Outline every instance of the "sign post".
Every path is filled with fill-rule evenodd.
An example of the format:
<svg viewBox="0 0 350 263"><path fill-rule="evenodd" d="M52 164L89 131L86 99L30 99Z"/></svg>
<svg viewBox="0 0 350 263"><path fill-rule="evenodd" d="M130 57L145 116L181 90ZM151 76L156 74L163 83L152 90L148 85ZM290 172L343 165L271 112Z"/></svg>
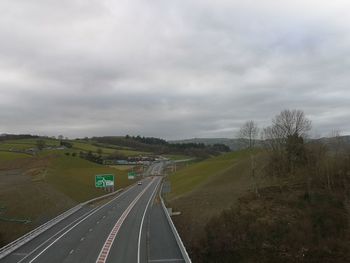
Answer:
<svg viewBox="0 0 350 263"><path fill-rule="evenodd" d="M136 173L133 171L129 172L128 173L128 179L131 180L135 179Z"/></svg>
<svg viewBox="0 0 350 263"><path fill-rule="evenodd" d="M114 175L112 174L98 174L100 175L95 175L95 187L98 188L103 188L106 190L110 190L114 191Z"/></svg>

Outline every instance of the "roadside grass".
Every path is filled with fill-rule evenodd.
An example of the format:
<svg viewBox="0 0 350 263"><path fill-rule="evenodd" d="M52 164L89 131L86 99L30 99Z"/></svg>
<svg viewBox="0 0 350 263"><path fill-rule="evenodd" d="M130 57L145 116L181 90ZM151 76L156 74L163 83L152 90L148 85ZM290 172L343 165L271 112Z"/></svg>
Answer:
<svg viewBox="0 0 350 263"><path fill-rule="evenodd" d="M0 206L4 208L0 212L0 247L13 240L60 213L68 209L77 203L67 196L57 190L45 181L44 174L50 164L50 159L47 157L32 157L30 158L17 158L0 162ZM27 219L31 221L27 224L7 221L8 220Z"/></svg>
<svg viewBox="0 0 350 263"><path fill-rule="evenodd" d="M115 174L115 182L116 186L115 189L119 189L127 186L133 183L136 180L128 180L127 175L127 171L101 165L93 163L77 157L67 156L62 154L54 159L52 164L46 177L47 182L66 195L78 202L82 202L100 195L107 194L104 190L95 188L94 181L95 174L103 174L108 173Z"/></svg>
<svg viewBox="0 0 350 263"><path fill-rule="evenodd" d="M165 154L167 155L162 155L162 156L171 160L184 160L193 158L193 157L185 155L175 154Z"/></svg>
<svg viewBox="0 0 350 263"><path fill-rule="evenodd" d="M0 162L2 161L6 161L20 159L27 158L31 158L31 155L26 154L22 153L11 152L5 151L0 151Z"/></svg>
<svg viewBox="0 0 350 263"><path fill-rule="evenodd" d="M127 175L127 171L96 164L77 157L64 155L68 151L56 150L49 151L44 151L37 155L32 157L28 155L9 152L0 152L0 172L0 206L5 208L0 210L0 246L4 245L8 243L41 224L74 206L76 204L107 193L102 189L96 189L94 185L94 176L97 174L112 173L116 175L115 179L116 189L124 188L138 180L128 180ZM28 224L6 221L6 219L28 219L32 221ZM31 158L23 158L28 156Z"/></svg>
<svg viewBox="0 0 350 263"><path fill-rule="evenodd" d="M118 151L127 156L133 156L147 153L127 148L116 149L116 146L110 146L101 147L94 145L94 141L82 142L68 140L73 144L73 148L61 150L54 149L46 149L33 156L23 153L13 152L9 149L23 151L36 147L38 140L43 140L48 147L55 147L60 145L59 140L47 138L9 140L0 142L0 247L8 243L57 215L79 203L107 193L102 189L96 189L94 183L95 174L115 173L115 190L127 187L139 179L129 180L127 176L128 169L120 169L120 167L109 167L90 162L79 157L79 151L91 151L95 153L101 148L103 156ZM12 220L22 220L27 218L31 223L10 222ZM76 152L76 156L71 155Z"/></svg>
<svg viewBox="0 0 350 263"><path fill-rule="evenodd" d="M248 151L239 151L225 154L215 157L190 165L183 169L169 176L170 181L172 190L168 197L170 200L181 196L204 184L212 177L221 173L225 170L231 167L244 157L245 159L248 155Z"/></svg>
<svg viewBox="0 0 350 263"><path fill-rule="evenodd" d="M186 245L190 246L197 243L204 232L204 228L211 218L217 215L226 209L236 205L239 199L248 192L252 192L253 188L253 183L250 173L250 157L248 151L245 150L226 154L196 163L183 168L179 171L169 176L171 184L171 193L166 195L166 199L173 211L178 211L182 214L173 218L178 229ZM261 188L273 184L270 180L262 177L265 160L265 154L256 150L256 181Z"/></svg>
<svg viewBox="0 0 350 263"><path fill-rule="evenodd" d="M109 165L109 167L118 169L119 170L126 170L128 171L134 168L136 166L134 165Z"/></svg>

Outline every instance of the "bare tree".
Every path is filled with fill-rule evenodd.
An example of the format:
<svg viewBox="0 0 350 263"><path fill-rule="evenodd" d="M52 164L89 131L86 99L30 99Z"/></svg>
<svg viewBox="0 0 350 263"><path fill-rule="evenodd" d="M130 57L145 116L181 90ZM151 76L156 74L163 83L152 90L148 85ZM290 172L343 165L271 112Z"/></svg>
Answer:
<svg viewBox="0 0 350 263"><path fill-rule="evenodd" d="M256 195L259 195L257 178L256 177L256 165L254 153L253 149L255 145L259 133L259 129L257 125L254 121L250 120L250 121L245 122L240 129L238 136L242 140L245 145L246 143L248 150L249 148L250 160L250 170L251 178L253 182L254 188Z"/></svg>
<svg viewBox="0 0 350 263"><path fill-rule="evenodd" d="M306 154L306 150L304 144L304 139L307 137L308 133L311 129L311 121L305 117L304 111L299 110L284 110L274 118L271 126L266 128L263 130L264 144L270 153L269 172L272 176L281 176L294 175L298 167L303 167L307 161ZM310 188L309 186L311 179L309 173L306 177L308 186L308 193Z"/></svg>
<svg viewBox="0 0 350 263"><path fill-rule="evenodd" d="M275 117L272 122L278 136L287 140L288 136L306 137L307 133L311 130L311 121L305 117L304 111L298 110L283 110L280 114Z"/></svg>
<svg viewBox="0 0 350 263"><path fill-rule="evenodd" d="M254 121L250 120L250 121L245 122L242 127L241 127L238 135L240 139L242 139L250 150L251 149L255 146L255 143L257 139L259 133L259 129L257 125Z"/></svg>

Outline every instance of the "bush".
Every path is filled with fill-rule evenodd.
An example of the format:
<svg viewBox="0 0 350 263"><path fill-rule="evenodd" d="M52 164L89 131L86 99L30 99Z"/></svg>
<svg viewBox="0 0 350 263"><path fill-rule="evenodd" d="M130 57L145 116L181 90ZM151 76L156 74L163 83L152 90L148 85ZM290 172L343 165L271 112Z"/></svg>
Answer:
<svg viewBox="0 0 350 263"><path fill-rule="evenodd" d="M213 218L207 225L205 229L205 235L200 242L199 247L195 248L193 258L194 262L345 262L350 255L348 248L350 244L348 233L348 220L343 201L337 196L322 192L315 193L311 202L303 198L303 187L299 186L291 191L281 192L279 188L271 188L263 190L259 200L254 194L241 200L238 207L225 210L218 216Z"/></svg>

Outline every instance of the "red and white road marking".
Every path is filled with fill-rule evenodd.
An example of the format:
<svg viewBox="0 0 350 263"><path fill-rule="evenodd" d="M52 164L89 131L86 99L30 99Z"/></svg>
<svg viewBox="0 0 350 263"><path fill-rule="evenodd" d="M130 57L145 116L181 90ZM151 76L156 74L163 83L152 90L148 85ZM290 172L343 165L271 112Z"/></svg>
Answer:
<svg viewBox="0 0 350 263"><path fill-rule="evenodd" d="M109 254L111 248L117 234L118 233L121 226L128 215L137 202L146 191L152 184L155 180L154 178L149 184L133 201L124 212L117 222L113 228L104 244L96 261L96 263L105 263Z"/></svg>

